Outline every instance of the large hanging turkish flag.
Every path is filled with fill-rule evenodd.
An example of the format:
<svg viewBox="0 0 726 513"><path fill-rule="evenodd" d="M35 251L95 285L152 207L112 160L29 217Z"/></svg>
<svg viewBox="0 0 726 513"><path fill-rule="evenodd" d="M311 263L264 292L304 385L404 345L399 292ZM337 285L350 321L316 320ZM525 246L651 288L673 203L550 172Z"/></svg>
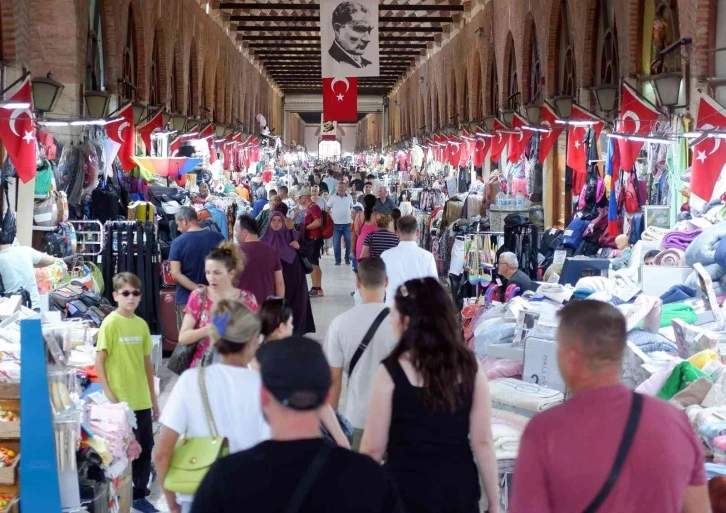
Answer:
<svg viewBox="0 0 726 513"><path fill-rule="evenodd" d="M498 160L504 148L507 144L509 142L510 134L501 132L509 129L498 119L494 119L492 132L493 134L490 159L494 162Z"/></svg>
<svg viewBox="0 0 726 513"><path fill-rule="evenodd" d="M711 200L716 182L726 169L726 140L715 137L706 137L699 141L692 147L693 153L691 184L691 191L703 200L707 202ZM699 103L696 130L726 130L726 112L719 104L709 97L702 96Z"/></svg>
<svg viewBox="0 0 726 513"><path fill-rule="evenodd" d="M518 114L514 112L512 123L512 129L516 130L519 134L510 134L509 149L507 158L509 162L515 163L519 161L522 155L526 149L532 137L533 132L523 128L529 125L524 118Z"/></svg>
<svg viewBox="0 0 726 513"><path fill-rule="evenodd" d="M139 126L137 129L142 140L145 146L145 151L148 156L151 152L151 135L154 130L163 128L162 112L159 109L147 122Z"/></svg>
<svg viewBox="0 0 726 513"><path fill-rule="evenodd" d="M462 142L457 135L453 135L448 138L448 157L450 165L456 168L460 165L461 161L462 153Z"/></svg>
<svg viewBox="0 0 726 513"><path fill-rule="evenodd" d="M540 133L539 152L538 161L543 163L554 146L563 130L563 126L556 123L557 116L551 107L546 103L542 106L541 117L541 127L550 129L549 133Z"/></svg>
<svg viewBox="0 0 726 513"><path fill-rule="evenodd" d="M567 166L573 169L573 194L578 195L584 184L587 170L587 147L585 143L590 126L594 129L596 142L604 125L604 124L599 118L576 104L572 105L572 114L569 121L592 122L592 125L581 125L571 124L568 128Z"/></svg>
<svg viewBox="0 0 726 513"><path fill-rule="evenodd" d="M5 109L5 112L10 112L9 116L4 115L0 117L0 136L10 159L21 181L25 184L36 175L37 161L37 148L32 110L32 91L29 73L22 83L19 89L8 101L15 103L26 103L30 106L26 108L16 108L11 111Z"/></svg>
<svg viewBox="0 0 726 513"><path fill-rule="evenodd" d="M210 164L216 163L217 158L216 149L214 141L214 127L212 123L208 123L200 130L199 137L201 139L205 139L208 145L210 158Z"/></svg>
<svg viewBox="0 0 726 513"><path fill-rule="evenodd" d="M105 128L108 138L121 145L118 154L119 160L124 171L129 172L135 168L135 163L132 158L135 153L135 137L134 133L135 127L132 104L128 103L118 111L116 115L119 119L113 122L106 124Z"/></svg>
<svg viewBox="0 0 726 513"><path fill-rule="evenodd" d="M475 167L482 168L487 154L491 146L492 141L492 137L480 135L477 135L473 153L472 158L473 164Z"/></svg>
<svg viewBox="0 0 726 513"><path fill-rule="evenodd" d="M358 114L357 109L357 78L323 78L323 118L326 121L353 122L357 121Z"/></svg>
<svg viewBox="0 0 726 513"><path fill-rule="evenodd" d="M473 156L476 140L467 130L463 130L461 139L462 143L462 147L460 165L466 165Z"/></svg>
<svg viewBox="0 0 726 513"><path fill-rule="evenodd" d="M644 98L628 84L623 81L621 96L621 106L618 127L618 133L642 136L647 136L660 116L660 112L649 101ZM631 171L644 144L645 143L623 139L618 139L618 143L620 159L620 170Z"/></svg>

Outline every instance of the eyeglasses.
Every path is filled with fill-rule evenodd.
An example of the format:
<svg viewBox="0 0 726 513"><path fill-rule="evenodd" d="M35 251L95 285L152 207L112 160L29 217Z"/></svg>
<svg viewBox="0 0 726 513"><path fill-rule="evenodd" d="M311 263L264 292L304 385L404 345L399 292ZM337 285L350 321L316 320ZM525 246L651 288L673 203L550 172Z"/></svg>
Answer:
<svg viewBox="0 0 726 513"><path fill-rule="evenodd" d="M125 290L117 293L123 297L127 297L132 296L137 297L141 296L142 293L138 290L131 291Z"/></svg>

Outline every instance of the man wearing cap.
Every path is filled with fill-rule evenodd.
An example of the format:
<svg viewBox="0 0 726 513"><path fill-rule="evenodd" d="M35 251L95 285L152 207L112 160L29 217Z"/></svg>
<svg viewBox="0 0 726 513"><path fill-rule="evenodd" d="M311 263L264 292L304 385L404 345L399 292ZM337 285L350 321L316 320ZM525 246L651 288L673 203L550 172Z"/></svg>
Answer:
<svg viewBox="0 0 726 513"><path fill-rule="evenodd" d="M309 188L302 188L299 194L299 203L304 212L303 226L305 231L305 238L311 241L313 246L310 260L313 266L313 271L311 276L312 282L312 287L309 293L311 297L320 297L325 296L322 287L322 271L320 267L320 259L324 243L322 236L322 211L319 206L312 201L311 196L311 192Z"/></svg>
<svg viewBox="0 0 726 513"><path fill-rule="evenodd" d="M318 342L298 335L290 338L268 342L257 353L262 381L261 406L271 430L271 439L246 450L218 460L209 470L196 492L192 513L236 513L242 510L258 513L289 511L304 513L324 511L339 511L349 513L397 513L402 511L397 491L383 469L370 459L345 449L330 446L322 439L320 431L320 410L328 401L331 379L328 363Z"/></svg>

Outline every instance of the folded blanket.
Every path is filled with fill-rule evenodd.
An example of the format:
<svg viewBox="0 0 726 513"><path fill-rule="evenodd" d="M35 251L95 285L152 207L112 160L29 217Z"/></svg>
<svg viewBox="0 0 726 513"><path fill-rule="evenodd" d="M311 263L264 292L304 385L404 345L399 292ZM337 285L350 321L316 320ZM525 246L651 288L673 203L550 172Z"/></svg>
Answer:
<svg viewBox="0 0 726 513"><path fill-rule="evenodd" d="M696 297L697 293L697 289L696 288L681 284L682 285L675 285L670 288L664 293L660 297L664 305L667 304L685 300L691 298Z"/></svg>
<svg viewBox="0 0 726 513"><path fill-rule="evenodd" d="M564 401L564 396L561 392L532 383L528 383L510 378L505 378L492 381L490 384L490 393L492 401L501 403L532 412L540 412L560 404Z"/></svg>
<svg viewBox="0 0 726 513"><path fill-rule="evenodd" d="M502 319L497 319L489 321L484 325L477 326L474 330L474 347L477 358L481 359L487 356L489 344L507 344L512 343L516 327L516 323L503 321Z"/></svg>
<svg viewBox="0 0 726 513"><path fill-rule="evenodd" d="M497 408L493 404L491 415L493 419L499 419L524 430L530 419L528 417L509 411L503 409Z"/></svg>
<svg viewBox="0 0 726 513"><path fill-rule="evenodd" d="M481 362L486 372L488 380L490 381L501 378L513 377L522 375L523 366L522 362L506 359L498 359L486 356Z"/></svg>
<svg viewBox="0 0 726 513"><path fill-rule="evenodd" d="M675 319L680 319L689 324L693 324L697 321L697 316L694 309L689 305L682 303L673 303L662 306L661 321L661 327L671 326L671 321Z"/></svg>
<svg viewBox="0 0 726 513"><path fill-rule="evenodd" d="M726 222L721 222L711 227L705 229L691 242L686 251L686 255L687 265L691 266L696 263L700 263L705 266L716 263L716 251L719 241L726 236Z"/></svg>
<svg viewBox="0 0 726 513"><path fill-rule="evenodd" d="M661 241L666 234L667 234L669 230L653 226L649 226L642 234L641 239L645 241L650 241L654 242Z"/></svg>
<svg viewBox="0 0 726 513"><path fill-rule="evenodd" d="M667 249L662 251L655 256L654 263L656 265L668 266L675 267L682 267L686 266L685 254L682 250L673 248L674 249Z"/></svg>
<svg viewBox="0 0 726 513"><path fill-rule="evenodd" d="M663 249L678 249L685 252L688 247L695 238L702 233L702 230L698 229L690 232L678 231L670 231L664 236L661 242Z"/></svg>
<svg viewBox="0 0 726 513"><path fill-rule="evenodd" d="M667 367L654 373L644 382L639 385L635 390L638 393L644 394L652 396L656 396L663 386L675 367L682 361L678 358L674 358L668 365Z"/></svg>
<svg viewBox="0 0 726 513"><path fill-rule="evenodd" d="M667 353L677 355L678 353L678 348L675 342L672 341L659 333L652 333L638 329L634 329L627 333L627 340L632 342L647 354L656 351L663 351Z"/></svg>
<svg viewBox="0 0 726 513"><path fill-rule="evenodd" d="M508 426L499 424L500 425L492 425L492 437L496 446L499 439L513 439L511 438L517 439L517 444L523 433L523 430Z"/></svg>

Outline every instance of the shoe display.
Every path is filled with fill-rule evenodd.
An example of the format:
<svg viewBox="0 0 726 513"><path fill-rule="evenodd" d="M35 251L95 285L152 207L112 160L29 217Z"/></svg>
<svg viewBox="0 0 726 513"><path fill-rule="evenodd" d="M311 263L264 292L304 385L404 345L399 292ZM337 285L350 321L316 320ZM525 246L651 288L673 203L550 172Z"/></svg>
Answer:
<svg viewBox="0 0 726 513"><path fill-rule="evenodd" d="M132 511L136 511L140 513L159 513L159 510L154 507L146 498L135 500L132 504Z"/></svg>

